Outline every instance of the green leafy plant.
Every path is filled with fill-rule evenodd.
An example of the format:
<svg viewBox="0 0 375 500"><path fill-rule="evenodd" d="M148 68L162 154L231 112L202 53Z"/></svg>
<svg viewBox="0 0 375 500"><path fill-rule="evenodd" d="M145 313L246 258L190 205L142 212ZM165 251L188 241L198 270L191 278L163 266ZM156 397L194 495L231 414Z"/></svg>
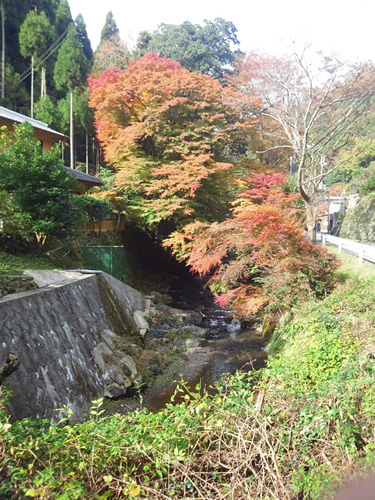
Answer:
<svg viewBox="0 0 375 500"><path fill-rule="evenodd" d="M38 241L43 244L48 236L63 236L72 228L76 226L78 221L71 202L70 191L76 184L75 179L64 171L61 165L60 155L57 149L49 151L42 150L39 141L31 136L33 128L30 124L26 123L15 127L14 133L3 128L0 132L0 190L7 193L10 220L16 220L16 227L22 229L21 234L34 233Z"/></svg>

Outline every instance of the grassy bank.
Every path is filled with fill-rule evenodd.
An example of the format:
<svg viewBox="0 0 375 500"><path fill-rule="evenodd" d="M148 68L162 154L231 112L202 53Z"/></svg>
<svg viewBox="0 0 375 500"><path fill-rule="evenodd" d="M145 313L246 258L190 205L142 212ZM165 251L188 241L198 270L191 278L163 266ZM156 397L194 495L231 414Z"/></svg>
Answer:
<svg viewBox="0 0 375 500"><path fill-rule="evenodd" d="M1 413L0 468L0 498L77 499L133 498L216 499L308 499L331 498L336 487L353 474L360 474L375 463L375 310L375 278L361 278L342 270L342 281L327 300L298 305L289 320L275 335L267 368L255 374L239 374L223 379L216 397L201 396L196 390L184 394L185 402L176 406L170 405L156 415L141 410L126 416L102 417L100 400L94 404L90 421L73 426L51 427L45 422L23 421L9 424L5 411Z"/></svg>
<svg viewBox="0 0 375 500"><path fill-rule="evenodd" d="M0 251L0 275L19 275L23 273L26 269L55 269L56 265L47 257L35 254L21 254L13 255Z"/></svg>

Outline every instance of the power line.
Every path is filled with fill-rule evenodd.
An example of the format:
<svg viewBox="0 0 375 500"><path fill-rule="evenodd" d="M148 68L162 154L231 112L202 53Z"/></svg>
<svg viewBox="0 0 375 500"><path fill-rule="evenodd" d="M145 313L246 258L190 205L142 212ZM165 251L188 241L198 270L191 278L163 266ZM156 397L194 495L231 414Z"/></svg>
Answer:
<svg viewBox="0 0 375 500"><path fill-rule="evenodd" d="M42 58L52 49L53 49L56 44L59 44L60 40L66 35L67 31L67 29L65 32L60 35L58 39L54 41L50 47L41 55L41 59ZM23 72L20 76L21 80L22 81L25 75L29 74L30 69L29 68Z"/></svg>
<svg viewBox="0 0 375 500"><path fill-rule="evenodd" d="M34 70L40 67L57 49L61 46L65 39L68 31L68 28L65 32L60 35L58 39L54 41L52 45L40 56L40 61L34 68ZM17 86L21 83L30 75L32 71L32 67L30 66L29 68L20 75L20 80L14 85L7 90L11 90Z"/></svg>

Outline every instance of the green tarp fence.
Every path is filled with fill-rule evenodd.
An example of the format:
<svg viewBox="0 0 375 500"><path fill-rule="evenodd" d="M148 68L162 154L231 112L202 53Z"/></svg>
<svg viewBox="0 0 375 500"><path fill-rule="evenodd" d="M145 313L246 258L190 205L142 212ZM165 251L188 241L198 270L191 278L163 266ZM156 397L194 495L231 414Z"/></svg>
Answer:
<svg viewBox="0 0 375 500"><path fill-rule="evenodd" d="M81 254L85 263L86 268L89 269L101 270L111 275L121 281L126 282L127 280L125 250L123 246L81 246Z"/></svg>

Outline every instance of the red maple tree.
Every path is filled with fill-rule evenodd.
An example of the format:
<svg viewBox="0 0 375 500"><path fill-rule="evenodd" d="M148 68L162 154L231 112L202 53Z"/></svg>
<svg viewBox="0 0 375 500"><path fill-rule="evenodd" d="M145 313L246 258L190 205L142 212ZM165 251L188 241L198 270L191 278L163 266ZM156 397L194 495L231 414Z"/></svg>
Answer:
<svg viewBox="0 0 375 500"><path fill-rule="evenodd" d="M187 226L181 232L175 232L166 243L180 259L185 259L192 270L202 276L211 274L210 287L217 296L216 302L223 307L229 304L241 314L245 316L256 312L270 302L282 309L291 306L297 299L312 296L324 296L333 286L333 273L337 266L335 258L323 249L307 241L303 232L304 226L296 204L300 195L285 191L285 175L277 173L272 175L256 174L250 180L250 188L240 195L234 205L232 216L221 223L205 224L197 222Z"/></svg>

